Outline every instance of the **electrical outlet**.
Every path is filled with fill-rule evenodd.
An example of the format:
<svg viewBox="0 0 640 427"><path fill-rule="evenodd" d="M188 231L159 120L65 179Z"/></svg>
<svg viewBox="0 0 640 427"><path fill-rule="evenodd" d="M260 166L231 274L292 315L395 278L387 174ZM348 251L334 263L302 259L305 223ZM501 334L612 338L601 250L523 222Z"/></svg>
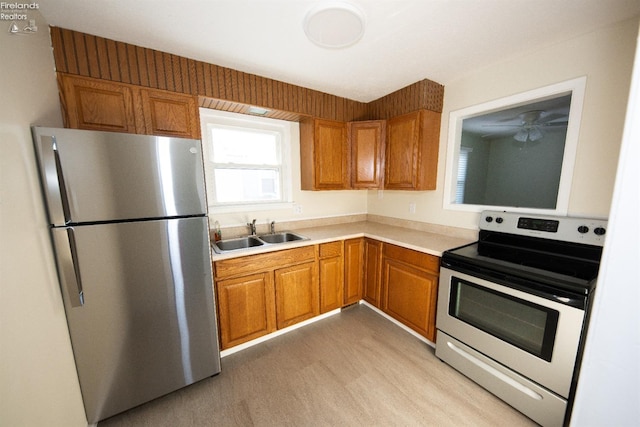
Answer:
<svg viewBox="0 0 640 427"><path fill-rule="evenodd" d="M294 210L294 214L302 214L303 212L303 207L301 205L295 204L293 210Z"/></svg>
<svg viewBox="0 0 640 427"><path fill-rule="evenodd" d="M413 202L409 204L409 213L411 214L415 214L416 212L416 203L413 203Z"/></svg>
<svg viewBox="0 0 640 427"><path fill-rule="evenodd" d="M384 195L383 190L378 190L377 193L377 198L381 200L383 199Z"/></svg>

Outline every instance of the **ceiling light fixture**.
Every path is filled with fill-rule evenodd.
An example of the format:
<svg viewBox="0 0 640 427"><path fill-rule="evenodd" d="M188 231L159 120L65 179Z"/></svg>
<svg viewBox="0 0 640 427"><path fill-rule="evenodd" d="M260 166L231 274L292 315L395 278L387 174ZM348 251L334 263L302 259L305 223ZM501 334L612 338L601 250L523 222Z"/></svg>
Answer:
<svg viewBox="0 0 640 427"><path fill-rule="evenodd" d="M248 110L248 113L254 115L262 116L266 115L271 111L262 107L250 106Z"/></svg>
<svg viewBox="0 0 640 427"><path fill-rule="evenodd" d="M358 8L352 4L344 1L327 1L320 4L309 11L305 17L303 27L306 35L312 42L322 47L335 49L347 47L354 44L363 36L365 28L365 18L363 12Z"/></svg>

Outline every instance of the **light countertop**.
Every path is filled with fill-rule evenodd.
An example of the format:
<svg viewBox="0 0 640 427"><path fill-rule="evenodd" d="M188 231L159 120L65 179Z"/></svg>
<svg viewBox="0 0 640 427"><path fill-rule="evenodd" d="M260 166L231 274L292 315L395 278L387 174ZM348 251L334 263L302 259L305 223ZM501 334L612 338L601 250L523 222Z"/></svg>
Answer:
<svg viewBox="0 0 640 427"><path fill-rule="evenodd" d="M230 258L318 244L339 240L363 237L372 238L381 241L432 255L439 256L446 250L474 242L477 238L471 239L432 232L420 231L418 230L368 221L348 223L281 230L277 229L276 232L291 231L308 238L307 240L268 245L218 254L214 252L212 256L213 261L217 261Z"/></svg>

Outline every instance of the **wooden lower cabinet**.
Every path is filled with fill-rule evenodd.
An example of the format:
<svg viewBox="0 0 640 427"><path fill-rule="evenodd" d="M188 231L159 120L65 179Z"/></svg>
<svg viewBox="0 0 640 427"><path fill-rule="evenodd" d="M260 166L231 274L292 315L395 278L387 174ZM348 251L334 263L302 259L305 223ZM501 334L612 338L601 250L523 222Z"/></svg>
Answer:
<svg viewBox="0 0 640 427"><path fill-rule="evenodd" d="M355 239L349 239L344 241L344 291L343 306L345 306L356 303L362 299L362 294L364 271L364 238L357 238Z"/></svg>
<svg viewBox="0 0 640 427"><path fill-rule="evenodd" d="M439 275L439 258L434 256L368 238L358 238L223 260L214 263L221 348L224 350L330 311L357 302L362 299L434 342L437 292Z"/></svg>
<svg viewBox="0 0 640 427"><path fill-rule="evenodd" d="M319 315L319 290L317 276L317 265L314 261L281 269L275 270L275 291L277 328L281 329L294 324L313 317Z"/></svg>
<svg viewBox="0 0 640 427"><path fill-rule="evenodd" d="M382 259L382 288L381 307L383 311L425 337L431 341L435 342L435 326L439 262L439 258L434 256L403 248L393 245L385 244Z"/></svg>
<svg viewBox="0 0 640 427"><path fill-rule="evenodd" d="M267 272L226 280L217 281L217 294L219 318L221 347L225 349L276 331L276 317L274 299L274 291L273 276L271 272Z"/></svg>
<svg viewBox="0 0 640 427"><path fill-rule="evenodd" d="M380 308L381 288L381 274L382 242L366 238L364 241L364 267L363 290L363 299L376 307Z"/></svg>
<svg viewBox="0 0 640 427"><path fill-rule="evenodd" d="M275 252L244 256L214 262L215 285L217 301L221 348L224 350L268 334L319 314L318 266L315 245Z"/></svg>
<svg viewBox="0 0 640 427"><path fill-rule="evenodd" d="M318 263L319 267L320 299L320 313L325 313L335 309L341 308L343 304L344 286L344 275L343 244L342 240L319 245L319 259Z"/></svg>

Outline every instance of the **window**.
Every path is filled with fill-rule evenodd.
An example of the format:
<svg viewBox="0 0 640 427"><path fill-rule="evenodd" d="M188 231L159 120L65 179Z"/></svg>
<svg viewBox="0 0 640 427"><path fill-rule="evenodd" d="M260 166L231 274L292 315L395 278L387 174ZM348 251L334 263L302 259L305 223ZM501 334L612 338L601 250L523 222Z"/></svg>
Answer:
<svg viewBox="0 0 640 427"><path fill-rule="evenodd" d="M544 214L565 215L568 208L586 81L586 76L562 82L450 112L446 171L443 208L476 212L486 209L532 212Z"/></svg>
<svg viewBox="0 0 640 427"><path fill-rule="evenodd" d="M278 208L277 204L290 203L291 181L289 166L290 162L291 127L292 123L284 121L201 108L202 135L208 202L212 209L219 212L248 210Z"/></svg>

